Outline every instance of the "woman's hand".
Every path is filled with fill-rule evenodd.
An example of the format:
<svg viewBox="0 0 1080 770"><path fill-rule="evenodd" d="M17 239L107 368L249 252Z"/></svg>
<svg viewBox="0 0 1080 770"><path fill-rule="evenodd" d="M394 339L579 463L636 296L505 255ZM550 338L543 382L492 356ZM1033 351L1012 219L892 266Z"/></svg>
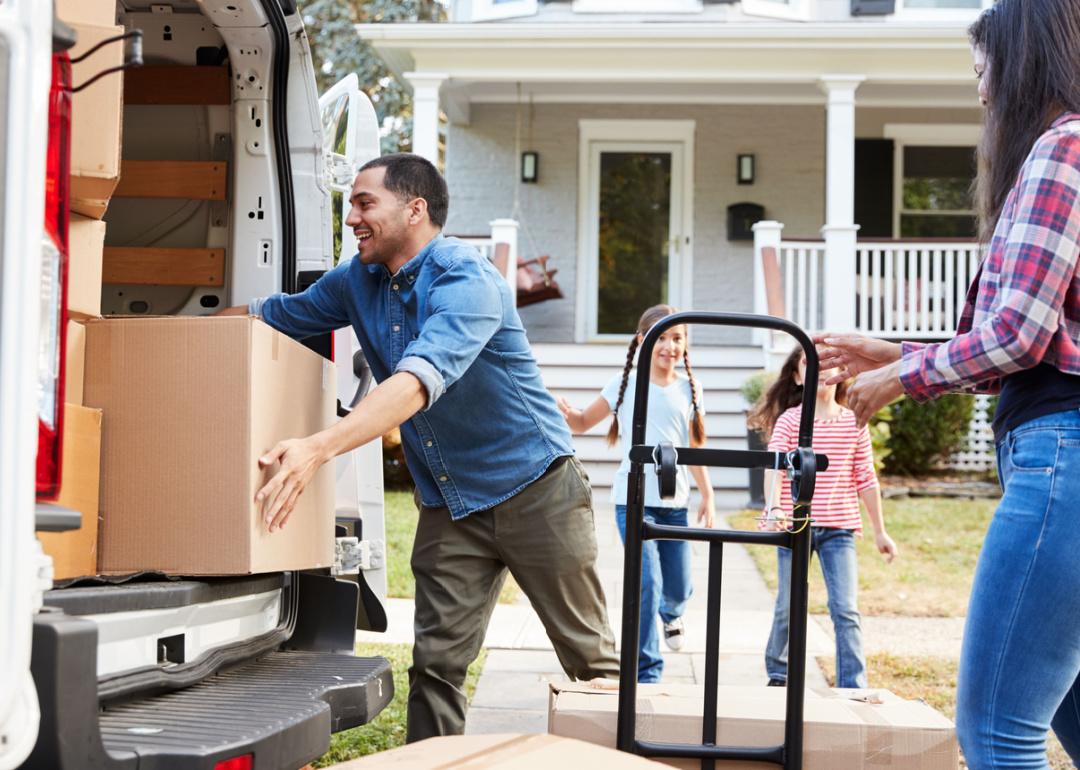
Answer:
<svg viewBox="0 0 1080 770"><path fill-rule="evenodd" d="M899 377L900 366L898 361L859 375L847 389L846 398L848 408L853 411L859 428L864 427L878 410L905 393Z"/></svg>
<svg viewBox="0 0 1080 770"><path fill-rule="evenodd" d="M875 543L878 551L884 556L887 563L892 563L898 554L898 548L890 536L884 530L880 530L875 533Z"/></svg>
<svg viewBox="0 0 1080 770"><path fill-rule="evenodd" d="M699 507L697 517L697 522L699 525L710 529L714 527L716 514L715 511L714 499L711 497L706 498L702 497Z"/></svg>
<svg viewBox="0 0 1080 770"><path fill-rule="evenodd" d="M825 381L827 385L836 384L866 372L870 372L900 359L902 349L900 344L856 334L837 334L823 333L813 337L819 357L819 366L822 371L834 368L840 370Z"/></svg>

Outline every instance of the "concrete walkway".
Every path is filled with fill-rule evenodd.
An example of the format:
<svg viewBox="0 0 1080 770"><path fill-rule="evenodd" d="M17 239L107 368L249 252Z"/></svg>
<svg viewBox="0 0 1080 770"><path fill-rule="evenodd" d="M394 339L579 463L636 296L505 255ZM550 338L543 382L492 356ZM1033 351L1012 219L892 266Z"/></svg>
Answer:
<svg viewBox="0 0 1080 770"><path fill-rule="evenodd" d="M466 733L546 732L548 682L566 680L537 615L523 596L519 604L496 606L485 640L487 661L468 714ZM766 682L763 653L771 625L774 596L768 589L744 547L726 544L724 551L720 652L720 683L762 685ZM693 543L692 566L694 592L685 614L686 644L678 654L663 649L665 660L664 681L696 683L704 679L708 552L707 544ZM598 565L606 595L611 625L618 641L621 623L623 551L610 505L597 505ZM386 634L358 633L358 641L412 644L412 601L391 599L388 603L389 628ZM814 657L830 656L834 653L832 637L813 619L808 625L808 686L826 686Z"/></svg>

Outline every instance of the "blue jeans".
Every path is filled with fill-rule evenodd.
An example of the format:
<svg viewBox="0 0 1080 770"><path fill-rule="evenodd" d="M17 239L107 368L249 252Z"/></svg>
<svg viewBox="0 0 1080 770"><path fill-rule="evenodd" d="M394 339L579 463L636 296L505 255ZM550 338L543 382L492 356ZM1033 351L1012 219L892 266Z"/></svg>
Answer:
<svg viewBox="0 0 1080 770"><path fill-rule="evenodd" d="M829 612L833 623L836 641L836 654L837 688L863 688L867 686L865 658L862 647L860 616L857 606L858 574L854 531L846 529L811 527L811 554L816 553L820 561L827 591ZM790 548L778 548L778 588L773 623L765 654L766 669L770 679L786 681L789 625L791 558Z"/></svg>
<svg viewBox="0 0 1080 770"><path fill-rule="evenodd" d="M689 541L669 540L647 540L643 544L639 644L638 681L644 683L660 681L664 664L660 652L656 619L658 615L665 624L682 616L687 602L692 593L691 574L690 545ZM655 524L686 527L688 523L686 508L674 509L647 506L644 511L646 520ZM621 538L625 544L626 506L616 505L616 519Z"/></svg>
<svg viewBox="0 0 1080 770"><path fill-rule="evenodd" d="M969 768L1047 768L1045 738L1051 726L1076 765L1080 760L1080 517L1080 411L1071 410L1034 419L1007 433L997 447L998 471L1004 494L990 524L977 565L967 616L958 679L957 728L962 749Z"/></svg>

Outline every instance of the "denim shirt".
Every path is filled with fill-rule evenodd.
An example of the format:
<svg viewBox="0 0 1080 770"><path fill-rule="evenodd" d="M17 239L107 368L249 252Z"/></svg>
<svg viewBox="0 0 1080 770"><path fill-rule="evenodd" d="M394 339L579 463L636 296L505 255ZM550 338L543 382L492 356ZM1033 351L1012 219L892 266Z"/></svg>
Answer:
<svg viewBox="0 0 1080 770"><path fill-rule="evenodd" d="M365 265L357 258L341 263L300 294L278 294L251 303L250 310L275 329L297 339L352 325L377 381L404 370L419 378L427 393L427 405L400 427L407 463L426 507L446 506L455 520L505 501L542 475L556 458L574 454L570 432L554 400L545 387L505 279L476 249L458 240L438 235L392 277L384 265Z"/></svg>

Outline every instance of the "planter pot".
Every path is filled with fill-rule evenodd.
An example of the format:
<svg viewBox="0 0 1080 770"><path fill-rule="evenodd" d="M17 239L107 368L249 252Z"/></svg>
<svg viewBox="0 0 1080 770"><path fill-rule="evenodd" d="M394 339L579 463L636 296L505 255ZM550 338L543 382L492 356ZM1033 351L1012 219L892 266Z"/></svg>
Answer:
<svg viewBox="0 0 1080 770"><path fill-rule="evenodd" d="M753 509L761 509L765 506L764 489L764 468L753 468L749 471L749 489L750 497L747 507ZM764 451L768 448L767 437L760 432L747 428L747 435L748 449Z"/></svg>

